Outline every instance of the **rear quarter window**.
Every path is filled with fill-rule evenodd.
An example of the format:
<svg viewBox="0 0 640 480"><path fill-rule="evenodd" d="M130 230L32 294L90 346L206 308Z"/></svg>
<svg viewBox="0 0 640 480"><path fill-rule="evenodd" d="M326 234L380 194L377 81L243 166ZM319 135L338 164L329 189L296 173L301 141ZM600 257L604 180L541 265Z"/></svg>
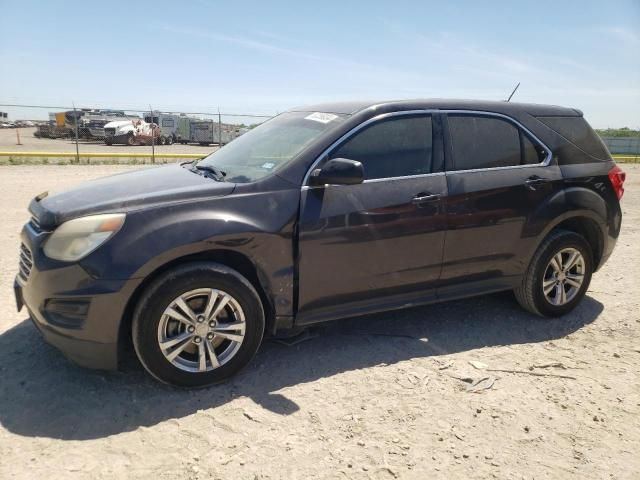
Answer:
<svg viewBox="0 0 640 480"><path fill-rule="evenodd" d="M555 116L551 117L535 117L540 121L580 149L584 152L593 157L600 160L609 160L609 153L606 147L600 138L590 126L583 117L570 117Z"/></svg>

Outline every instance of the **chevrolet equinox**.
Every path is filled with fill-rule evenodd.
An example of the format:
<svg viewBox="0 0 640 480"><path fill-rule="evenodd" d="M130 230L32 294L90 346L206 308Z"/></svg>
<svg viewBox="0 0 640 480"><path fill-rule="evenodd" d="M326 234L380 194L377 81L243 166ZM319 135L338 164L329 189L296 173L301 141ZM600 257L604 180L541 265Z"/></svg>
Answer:
<svg viewBox="0 0 640 480"><path fill-rule="evenodd" d="M29 205L31 219L22 230L18 274L14 286L18 310L24 306L44 338L81 366L113 370L130 340L143 366L154 377L169 384L195 387L219 382L238 372L255 354L265 334L346 317L513 289L518 302L531 313L550 318L570 313L585 295L592 275L610 256L622 225L620 204L625 176L579 110L554 106L477 101L412 100L372 103L336 103L297 108L274 117L200 161L140 170L95 180L56 195L39 194Z"/></svg>

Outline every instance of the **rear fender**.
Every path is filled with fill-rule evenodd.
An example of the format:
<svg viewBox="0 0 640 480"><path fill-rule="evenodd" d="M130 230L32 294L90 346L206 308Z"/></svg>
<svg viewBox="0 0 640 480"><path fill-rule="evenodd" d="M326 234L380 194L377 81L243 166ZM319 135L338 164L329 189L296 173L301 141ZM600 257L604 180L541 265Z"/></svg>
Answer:
<svg viewBox="0 0 640 480"><path fill-rule="evenodd" d="M598 230L600 246L602 246L607 235L607 206L605 200L592 190L579 187L572 187L563 190L539 207L526 225L526 238L528 238L524 257L526 261L526 268L538 247L551 231L567 220L574 218L585 218L593 221Z"/></svg>

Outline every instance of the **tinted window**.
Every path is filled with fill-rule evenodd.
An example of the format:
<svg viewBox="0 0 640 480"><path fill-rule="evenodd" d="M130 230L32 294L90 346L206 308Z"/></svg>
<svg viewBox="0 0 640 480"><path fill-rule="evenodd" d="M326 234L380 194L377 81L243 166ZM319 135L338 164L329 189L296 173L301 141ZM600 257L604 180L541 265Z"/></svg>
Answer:
<svg viewBox="0 0 640 480"><path fill-rule="evenodd" d="M537 144L535 144L521 131L520 131L523 153L523 164L537 164L543 162L545 159L547 154L544 148Z"/></svg>
<svg viewBox="0 0 640 480"><path fill-rule="evenodd" d="M513 125L505 120L489 117L466 115L448 115L450 137L452 144L454 170L462 170L484 168L490 168L519 165L521 164L520 131Z"/></svg>
<svg viewBox="0 0 640 480"><path fill-rule="evenodd" d="M583 117L536 117L540 121L588 154L599 159L608 160L609 155L605 145L589 125Z"/></svg>
<svg viewBox="0 0 640 480"><path fill-rule="evenodd" d="M364 165L365 178L370 179L406 176L430 173L432 158L432 126L431 117L427 116L413 117L394 118L376 123L357 133L337 149L332 152L331 158L345 158L359 161Z"/></svg>

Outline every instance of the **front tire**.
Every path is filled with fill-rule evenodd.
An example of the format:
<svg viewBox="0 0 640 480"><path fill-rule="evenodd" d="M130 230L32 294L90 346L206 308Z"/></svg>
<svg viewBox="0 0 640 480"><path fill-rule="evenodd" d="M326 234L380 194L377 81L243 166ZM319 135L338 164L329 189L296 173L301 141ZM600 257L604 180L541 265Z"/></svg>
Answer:
<svg viewBox="0 0 640 480"><path fill-rule="evenodd" d="M516 298L522 307L534 314L546 317L556 317L564 315L573 310L583 298L589 286L594 267L592 247L580 234L564 230L557 230L552 232L542 243L534 255L519 287L514 290Z"/></svg>
<svg viewBox="0 0 640 480"><path fill-rule="evenodd" d="M172 385L186 387L202 387L224 381L235 374L248 364L258 350L264 332L265 318L259 295L249 281L233 269L211 262L197 262L180 266L164 274L149 286L138 303L134 315L132 327L133 344L138 357L147 371L158 380Z"/></svg>

